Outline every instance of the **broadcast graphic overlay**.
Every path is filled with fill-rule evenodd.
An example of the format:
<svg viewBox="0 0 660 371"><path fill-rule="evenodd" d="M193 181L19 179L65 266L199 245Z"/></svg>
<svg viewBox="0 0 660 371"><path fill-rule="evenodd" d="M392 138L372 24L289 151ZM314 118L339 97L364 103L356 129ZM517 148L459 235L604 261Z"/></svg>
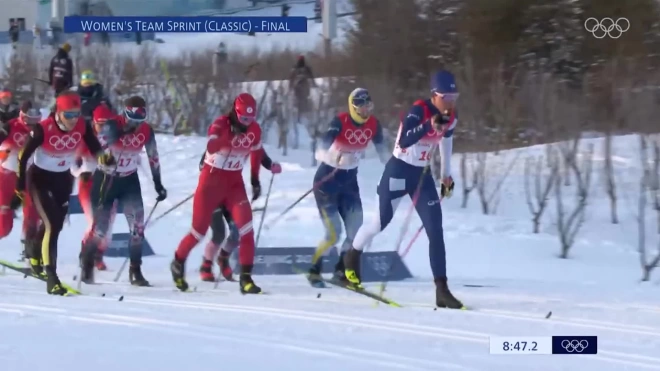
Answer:
<svg viewBox="0 0 660 371"><path fill-rule="evenodd" d="M65 33L97 33L101 32L114 33L154 32L165 33L249 33L253 32L264 33L307 33L307 17L132 17L66 16L64 20L63 27Z"/></svg>
<svg viewBox="0 0 660 371"><path fill-rule="evenodd" d="M501 337L490 337L490 354L497 355L549 355L553 354L572 355L592 355L597 354L598 343L596 336L546 336L542 337L516 336Z"/></svg>

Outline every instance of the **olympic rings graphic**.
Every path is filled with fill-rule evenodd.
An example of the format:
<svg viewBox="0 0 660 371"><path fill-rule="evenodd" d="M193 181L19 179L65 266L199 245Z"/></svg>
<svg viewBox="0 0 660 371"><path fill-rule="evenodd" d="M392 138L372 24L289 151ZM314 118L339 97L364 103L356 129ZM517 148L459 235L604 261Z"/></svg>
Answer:
<svg viewBox="0 0 660 371"><path fill-rule="evenodd" d="M571 353L575 352L576 353L581 353L587 348L589 344L587 340L563 340L561 343L562 348L564 348L567 352Z"/></svg>
<svg viewBox="0 0 660 371"><path fill-rule="evenodd" d="M372 131L370 129L360 130L362 129L352 130L348 129L345 133L345 138L348 140L349 144L359 144L363 145L367 143L371 139L372 135Z"/></svg>
<svg viewBox="0 0 660 371"><path fill-rule="evenodd" d="M612 18L606 17L599 21L598 19L591 17L584 22L584 26L587 31L593 34L594 37L598 39L602 39L608 36L613 39L617 39L621 37L623 33L629 30L631 26L630 21L626 18L618 18L615 22ZM588 25L594 25L591 27ZM622 22L622 24L618 23Z"/></svg>
<svg viewBox="0 0 660 371"><path fill-rule="evenodd" d="M51 136L48 143L56 149L54 150L61 150L68 149L70 150L76 148L82 137L80 133L74 133L70 135L56 136Z"/></svg>
<svg viewBox="0 0 660 371"><path fill-rule="evenodd" d="M15 131L12 138L17 147L23 147L25 143L27 136L27 134L16 132Z"/></svg>
<svg viewBox="0 0 660 371"><path fill-rule="evenodd" d="M247 148L251 147L255 139L255 134L253 133L246 133L248 134L243 134L236 136L232 139L231 143L234 148Z"/></svg>
<svg viewBox="0 0 660 371"><path fill-rule="evenodd" d="M120 138L121 142L124 147L131 147L138 148L144 143L145 139L145 138L144 134L140 133L138 134L131 134L125 135Z"/></svg>

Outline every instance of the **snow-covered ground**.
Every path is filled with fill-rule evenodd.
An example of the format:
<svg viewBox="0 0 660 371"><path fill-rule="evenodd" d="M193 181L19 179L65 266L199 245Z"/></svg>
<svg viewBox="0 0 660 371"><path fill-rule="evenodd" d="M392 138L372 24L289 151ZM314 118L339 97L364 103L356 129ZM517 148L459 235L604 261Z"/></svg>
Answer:
<svg viewBox="0 0 660 371"><path fill-rule="evenodd" d="M568 260L558 259L559 247L553 221L554 205L552 201L540 234L531 234L532 226L523 195L522 166L515 167L504 188L497 215L483 216L474 197L466 209L460 209L460 194L443 202L450 282L454 293L475 311L431 310L434 294L428 265L427 238L420 237L404 261L417 278L388 285L388 295L402 304L404 308L377 307L368 299L337 288L320 291L309 287L301 276L258 276L254 278L271 295L241 296L235 283L221 283L218 289L198 280L196 268L201 259L202 245L191 255L188 276L197 293L175 292L167 268L177 245L190 226L191 202L149 227L146 234L158 256L145 258L144 272L155 288L130 288L124 275L119 284L111 282L123 260L108 258L109 271L98 273L103 285L83 287L84 297L49 297L42 282L7 272L0 280L0 362L4 371L93 369L100 371L176 370L196 368L263 370L485 370L635 370L660 369L660 288L653 282L641 284L636 252L635 197L639 172L635 137L619 137L614 143L621 201L620 225L611 225L600 177L596 176L586 224ZM170 198L157 208L156 216L193 192L197 181L197 162L205 139L159 136L164 183ZM549 336L554 335L598 335L599 354L595 356L515 356L489 355L488 345L490 336ZM311 187L314 170L308 166L309 153L292 151L282 158L274 147L265 147L272 157L283 163L284 172L275 179L266 223ZM262 233L260 246L314 246L323 232L311 197L302 202L280 223ZM62 279L69 282L76 273L78 251L85 224L82 216L73 216L60 237L59 268ZM374 192L383 165L369 158L361 167L359 178L367 219L374 216ZM383 250L392 250L409 204L403 203L391 226L373 244ZM19 232L16 228L9 237L0 242L0 258L14 260L19 256ZM155 203L148 176L142 175L147 209ZM491 165L497 168L497 158L512 159L517 151L507 151L492 159ZM406 243L420 222L414 217ZM524 155L543 152L540 148L523 149ZM265 185L271 175L262 170ZM116 232L126 230L120 220ZM603 164L599 155L595 166Z"/></svg>

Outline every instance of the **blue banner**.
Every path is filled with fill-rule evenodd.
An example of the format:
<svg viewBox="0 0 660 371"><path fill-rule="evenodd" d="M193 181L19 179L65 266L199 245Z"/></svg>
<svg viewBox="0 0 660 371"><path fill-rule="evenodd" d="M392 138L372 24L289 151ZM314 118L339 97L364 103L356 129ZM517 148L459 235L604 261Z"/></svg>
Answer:
<svg viewBox="0 0 660 371"><path fill-rule="evenodd" d="M138 17L134 16L128 17L66 16L64 20L63 28L65 33L98 33L102 32L113 33L134 33L138 32L177 33L279 33L288 32L307 33L307 17L301 17Z"/></svg>
<svg viewBox="0 0 660 371"><path fill-rule="evenodd" d="M311 247L271 247L267 248L257 248L254 261L253 274L258 275L287 275L298 274L301 270L306 271L310 268L315 248ZM388 252L369 252L363 253L361 263L361 277L363 282L401 281L413 277L397 252L390 251ZM333 248L327 256L323 258L322 273L332 273L339 258L337 250ZM240 272L236 250L230 258L230 262L235 272Z"/></svg>

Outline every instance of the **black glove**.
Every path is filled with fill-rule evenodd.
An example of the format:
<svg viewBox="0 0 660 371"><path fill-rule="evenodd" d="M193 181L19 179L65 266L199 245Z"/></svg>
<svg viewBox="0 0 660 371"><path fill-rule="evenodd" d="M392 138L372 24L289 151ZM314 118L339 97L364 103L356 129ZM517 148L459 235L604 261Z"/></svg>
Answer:
<svg viewBox="0 0 660 371"><path fill-rule="evenodd" d="M258 199L261 195L261 187L260 183L258 179L252 179L251 183L252 187L252 192L253 196L252 197L252 201L254 201Z"/></svg>
<svg viewBox="0 0 660 371"><path fill-rule="evenodd" d="M77 157L75 161L75 165L79 168L83 165L83 161L82 157Z"/></svg>
<svg viewBox="0 0 660 371"><path fill-rule="evenodd" d="M455 185L452 177L447 177L442 180L441 187L441 195L444 199L444 197L450 198L451 197L453 192L454 186Z"/></svg>
<svg viewBox="0 0 660 371"><path fill-rule="evenodd" d="M98 159L98 163L105 166L111 166L116 164L116 160L114 156L110 153L103 153Z"/></svg>
<svg viewBox="0 0 660 371"><path fill-rule="evenodd" d="M158 202L164 201L167 197L167 192L160 181L155 181L155 190L158 195L156 199L157 203Z"/></svg>
<svg viewBox="0 0 660 371"><path fill-rule="evenodd" d="M92 173L90 172L82 172L79 177L83 182L87 182L91 180L92 176Z"/></svg>
<svg viewBox="0 0 660 371"><path fill-rule="evenodd" d="M431 122L431 123L433 127L436 131L442 131L444 126L449 124L450 122L451 116L442 114L437 114L432 117Z"/></svg>
<svg viewBox="0 0 660 371"><path fill-rule="evenodd" d="M10 203L10 208L14 211L16 210L22 205L23 201L23 193L24 192L16 190L14 195Z"/></svg>

